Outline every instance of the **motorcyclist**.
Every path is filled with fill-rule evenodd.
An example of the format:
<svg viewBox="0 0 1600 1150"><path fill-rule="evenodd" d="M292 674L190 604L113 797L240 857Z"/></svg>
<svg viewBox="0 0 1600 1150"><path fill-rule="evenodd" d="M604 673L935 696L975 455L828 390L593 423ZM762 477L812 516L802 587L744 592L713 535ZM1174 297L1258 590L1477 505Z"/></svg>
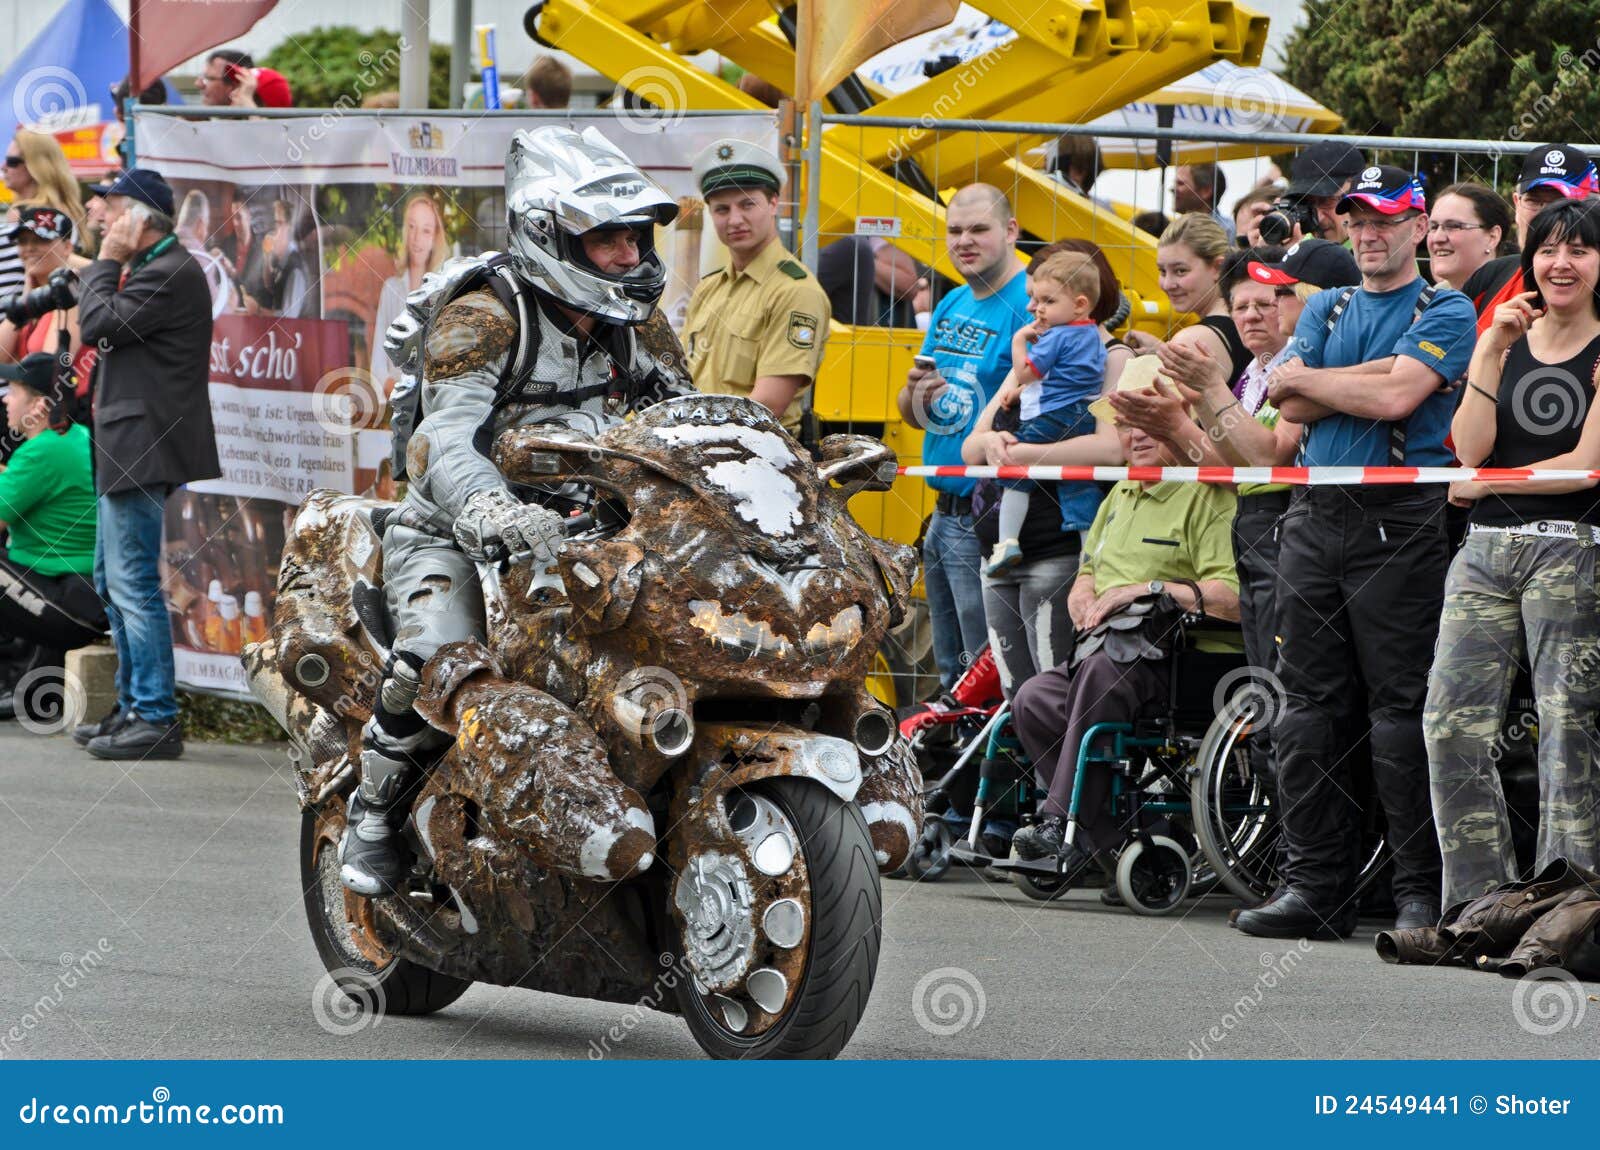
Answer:
<svg viewBox="0 0 1600 1150"><path fill-rule="evenodd" d="M508 260L486 277L486 260L455 260L408 299L408 312L389 331L392 343L423 338L415 427L404 449L408 489L399 514L390 516L383 538L383 578L395 639L371 719L364 728L359 784L351 797L340 855L342 883L366 896L392 892L405 872L400 830L413 782L450 740L414 710L423 666L442 645L486 635L485 611L476 563L504 559L548 566L562 537L562 517L579 506L562 491L521 500L487 454L499 432L539 424L591 437L640 407L690 390L680 349L656 309L666 274L654 247L654 228L676 217L676 203L594 128L549 127L516 132L507 159Z"/></svg>

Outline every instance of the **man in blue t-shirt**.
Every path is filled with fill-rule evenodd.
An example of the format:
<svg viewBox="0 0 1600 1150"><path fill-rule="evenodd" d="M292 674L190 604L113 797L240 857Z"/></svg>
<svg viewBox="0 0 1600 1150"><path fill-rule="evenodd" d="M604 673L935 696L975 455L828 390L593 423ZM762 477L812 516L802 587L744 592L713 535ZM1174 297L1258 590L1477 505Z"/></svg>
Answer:
<svg viewBox="0 0 1600 1150"><path fill-rule="evenodd" d="M922 462L926 465L962 465L961 444L1011 369L1013 333L1029 322L1026 276L1015 247L1019 229L1005 194L991 185L971 184L958 191L946 208L947 250L967 283L944 297L933 312L920 356L933 359L934 367L914 366L896 400L902 419L923 432ZM931 616L934 650L942 685L948 690L987 641L980 575L980 544L974 533L971 500L974 480L938 477L927 480L940 494L923 542L924 584Z"/></svg>
<svg viewBox="0 0 1600 1150"><path fill-rule="evenodd" d="M1395 864L1393 890L1400 928L1434 925L1440 916L1441 868L1421 719L1448 564L1444 491L1436 486L1298 488L1281 525L1278 603L1279 672L1287 701L1273 731L1278 757L1279 808L1288 853L1279 896L1262 907L1240 912L1238 929L1267 937L1348 937L1356 926L1359 831L1350 818L1351 700L1365 699L1370 744L1375 790L1382 803ZM1268 395L1286 419L1306 424L1300 459L1307 466L1446 466L1453 460L1445 439L1475 339L1474 309L1459 291L1426 289L1416 269L1415 250L1426 236L1426 206L1420 182L1403 168L1369 166L1339 203L1363 279L1359 290L1335 289L1314 296L1301 313L1288 360L1273 372Z"/></svg>

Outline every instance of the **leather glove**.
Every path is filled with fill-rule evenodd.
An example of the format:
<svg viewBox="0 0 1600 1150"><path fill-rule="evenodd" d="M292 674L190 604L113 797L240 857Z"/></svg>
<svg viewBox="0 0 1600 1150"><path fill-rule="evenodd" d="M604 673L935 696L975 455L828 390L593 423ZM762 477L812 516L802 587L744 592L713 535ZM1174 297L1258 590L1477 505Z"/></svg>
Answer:
<svg viewBox="0 0 1600 1150"><path fill-rule="evenodd" d="M463 552L476 561L496 561L503 558L516 562L531 560L540 565L552 563L564 538L562 520L555 512L535 504L523 504L505 488L488 488L468 496L454 525L453 534Z"/></svg>

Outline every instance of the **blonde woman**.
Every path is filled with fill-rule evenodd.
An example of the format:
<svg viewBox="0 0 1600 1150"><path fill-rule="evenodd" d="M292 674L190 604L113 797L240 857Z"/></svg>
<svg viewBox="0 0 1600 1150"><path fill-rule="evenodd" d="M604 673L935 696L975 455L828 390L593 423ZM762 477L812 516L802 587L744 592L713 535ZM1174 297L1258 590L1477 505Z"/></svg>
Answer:
<svg viewBox="0 0 1600 1150"><path fill-rule="evenodd" d="M424 275L437 269L449 254L450 245L441 208L432 195L426 192L413 192L404 201L401 212L402 242L397 257L400 270L383 284L374 324L369 334L371 350L371 373L387 397L399 374L383 348L383 334L391 323L403 313L405 297L420 286Z"/></svg>
<svg viewBox="0 0 1600 1150"><path fill-rule="evenodd" d="M1221 225L1207 213L1187 213L1176 218L1163 232L1158 240L1157 261L1160 288L1168 297L1174 312L1198 315L1199 323L1183 328L1171 336L1171 342L1198 349L1226 367L1230 387L1255 358L1241 340L1220 287L1225 261L1238 252ZM1143 332L1131 331L1126 339L1141 353L1154 353L1162 342Z"/></svg>
<svg viewBox="0 0 1600 1150"><path fill-rule="evenodd" d="M83 236L86 219L78 185L71 172L64 154L55 138L20 128L8 146L1 177L11 193L13 204L30 203L54 208L66 214L72 222L75 236ZM22 289L24 272L18 252L10 239L0 239L0 300ZM5 217L7 223L15 223L17 217L13 208Z"/></svg>

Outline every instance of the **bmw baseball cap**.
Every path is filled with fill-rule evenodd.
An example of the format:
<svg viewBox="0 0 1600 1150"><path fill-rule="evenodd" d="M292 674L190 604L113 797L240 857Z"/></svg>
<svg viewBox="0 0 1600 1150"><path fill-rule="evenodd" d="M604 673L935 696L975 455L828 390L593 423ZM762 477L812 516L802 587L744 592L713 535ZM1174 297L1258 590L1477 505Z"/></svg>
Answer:
<svg viewBox="0 0 1600 1150"><path fill-rule="evenodd" d="M73 222L66 213L46 205L18 205L18 221L0 229L0 238L13 242L21 232L26 231L42 240L49 241L72 237L74 230Z"/></svg>
<svg viewBox="0 0 1600 1150"><path fill-rule="evenodd" d="M1267 263L1251 260L1247 266L1247 275L1256 282L1276 286L1287 286L1303 282L1322 289L1354 285L1361 283L1360 271L1351 253L1341 245L1314 238L1306 238L1289 248L1279 262Z"/></svg>
<svg viewBox="0 0 1600 1150"><path fill-rule="evenodd" d="M1426 212L1426 202L1420 178L1405 169L1390 165L1373 165L1362 171L1358 180L1340 200L1335 209L1337 213L1348 213L1357 202L1384 215L1396 215L1409 210Z"/></svg>
<svg viewBox="0 0 1600 1150"><path fill-rule="evenodd" d="M1581 149L1567 145L1557 145L1546 148L1536 148L1525 157L1517 189L1518 193L1525 193L1537 187L1554 187L1567 197L1581 199L1600 191L1600 179L1595 165Z"/></svg>
<svg viewBox="0 0 1600 1150"><path fill-rule="evenodd" d="M124 196L143 203L167 216L174 216L175 200L171 187L159 173L151 169L133 168L119 174L115 180L108 184L93 184L88 186L92 193L101 197Z"/></svg>

